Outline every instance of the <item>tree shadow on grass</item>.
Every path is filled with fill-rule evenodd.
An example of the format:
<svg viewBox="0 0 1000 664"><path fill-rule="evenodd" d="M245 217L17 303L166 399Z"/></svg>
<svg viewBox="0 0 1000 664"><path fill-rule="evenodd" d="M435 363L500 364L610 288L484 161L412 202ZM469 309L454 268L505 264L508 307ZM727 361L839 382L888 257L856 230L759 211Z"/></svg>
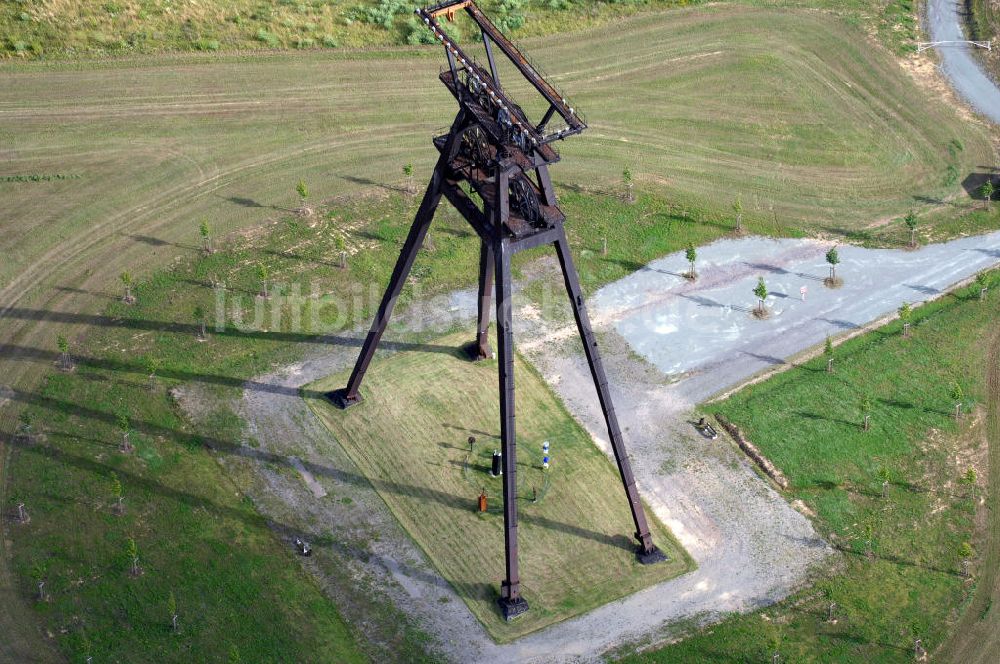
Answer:
<svg viewBox="0 0 1000 664"><path fill-rule="evenodd" d="M148 235L138 234L118 234L133 240L133 241L153 247L163 247L170 246L186 250L195 251L199 251L201 248L192 245L168 241Z"/></svg>
<svg viewBox="0 0 1000 664"><path fill-rule="evenodd" d="M262 253L269 255L288 260L308 262L327 267L334 267L339 268L340 264L339 262L328 261L315 257L306 256L288 251L278 251L270 249L264 249Z"/></svg>
<svg viewBox="0 0 1000 664"><path fill-rule="evenodd" d="M252 527L267 528L277 533L292 553L294 538L303 537L317 548L329 548L343 557L367 562L373 558L383 562L384 558L372 552L369 547L351 546L345 538L332 538L322 533L265 518L255 510L241 510L223 506L209 499L170 487L127 469L118 464L108 464L49 445L36 445L26 446L7 434L0 434L0 439L17 447L21 452L43 456L56 463L67 465L100 477L110 477L112 472L116 473L125 486L175 501L192 509L203 509L211 513L220 514ZM398 561L380 563L385 569L400 568L405 575L444 589L448 588L448 583L440 576ZM94 440L80 438L71 434L63 434L77 440ZM162 429L175 435L183 435L168 429ZM93 441L99 444L107 444L102 441Z"/></svg>
<svg viewBox="0 0 1000 664"><path fill-rule="evenodd" d="M253 199L248 197L233 196L225 197L216 196L235 205L246 208L269 209L277 211L290 213L295 211L293 209L272 205L264 205Z"/></svg>
<svg viewBox="0 0 1000 664"><path fill-rule="evenodd" d="M877 646L892 651L902 653L912 654L912 649L900 646L896 644L892 644L881 641L872 641L852 632L824 631L823 635L827 637L848 642L860 646ZM840 616L839 621L844 621L847 619Z"/></svg>
<svg viewBox="0 0 1000 664"><path fill-rule="evenodd" d="M124 318L113 318L90 315L14 308L7 311L4 316L26 320L42 320L98 326L183 334L193 337L200 331L200 325ZM286 332L240 331L228 326L225 331L210 330L210 336L245 338L282 342L310 343L324 345L361 348L364 338L333 334L325 335ZM299 394L298 388L271 385L241 378L200 373L166 367L158 371L158 375L183 380L190 380L286 394ZM73 354L73 361L79 365L119 372L148 374L147 367L135 362L90 357ZM0 356L13 360L56 362L59 352L11 344L1 344ZM381 350L433 352L452 355L461 352L460 348L435 344L382 340L379 345Z"/></svg>
<svg viewBox="0 0 1000 664"><path fill-rule="evenodd" d="M897 565L925 570L955 577L963 577L959 571L939 567L909 560L897 555L885 553L877 553L875 557L880 560ZM865 553L856 551L846 545L837 543L833 545L837 550L848 555L861 558L866 557Z"/></svg>
<svg viewBox="0 0 1000 664"><path fill-rule="evenodd" d="M351 175L343 175L337 174L336 177L357 185L377 187L390 192L394 192L404 194L409 194L409 191L404 187L397 185L392 185L367 178L359 177Z"/></svg>
<svg viewBox="0 0 1000 664"><path fill-rule="evenodd" d="M861 429L861 423L857 422L853 422L812 412L803 411L799 411L794 411L794 414L799 417L809 420L818 421L827 421L833 423L840 424L854 428Z"/></svg>
<svg viewBox="0 0 1000 664"><path fill-rule="evenodd" d="M111 294L87 290L64 286L56 286L55 289L62 292L79 294L114 301L121 299L119 295L109 295Z"/></svg>
<svg viewBox="0 0 1000 664"><path fill-rule="evenodd" d="M492 433L477 429L471 429L449 424L443 424L442 426L449 429L465 432L473 435L479 437L496 440L500 440L499 434Z"/></svg>
<svg viewBox="0 0 1000 664"><path fill-rule="evenodd" d="M371 486L377 491L420 500L430 500L450 509L467 512L474 508L473 501L469 498L430 488L420 487L394 481L367 477L337 468L303 460L300 465L315 476L327 477L341 484L365 487ZM145 421L132 421L135 431L151 436L163 436L191 446L205 446L216 452L289 468L299 472L299 468L286 456L237 444L217 438L187 433ZM116 427L119 419L116 414L84 406L60 399L15 389L10 396L12 400L61 413L69 413L75 416L100 421ZM519 519L522 523L534 525L616 548L623 548L620 536L612 536L538 515L525 514ZM86 464L96 470L108 468L104 464L72 455L52 447L44 447L54 455L64 455L66 462ZM154 489L160 484L144 478L137 478ZM166 490L181 496L188 495L162 486ZM11 435L3 432L4 439L14 440ZM27 449L43 449L37 445Z"/></svg>

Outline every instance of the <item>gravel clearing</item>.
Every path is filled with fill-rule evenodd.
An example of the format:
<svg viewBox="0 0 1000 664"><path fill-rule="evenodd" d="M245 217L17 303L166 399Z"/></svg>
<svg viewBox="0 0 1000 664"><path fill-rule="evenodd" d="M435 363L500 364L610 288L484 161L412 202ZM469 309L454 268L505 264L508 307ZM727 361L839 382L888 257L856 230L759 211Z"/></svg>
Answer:
<svg viewBox="0 0 1000 664"><path fill-rule="evenodd" d="M249 494L285 537L298 531L321 541L307 567L318 575L347 618L391 654L391 631L376 610L354 601L353 586L390 601L432 637L432 648L444 659L457 662L516 662L591 661L610 651L620 652L667 639L693 624L771 604L807 583L813 570L833 564L831 548L816 535L808 519L790 506L722 434L716 442L703 439L691 425L695 404L820 342L827 333L852 329L896 308L902 300L919 301L933 296L976 271L1000 261L1000 232L909 252L841 248L843 289L825 289L823 255L829 245L807 240L777 241L754 238L721 241L699 249L699 280L691 284L678 275L688 267L682 255L671 255L596 293L590 304L617 409L643 497L698 562L698 570L502 646L494 644L448 584L437 574L296 393L299 386L352 365L358 349L355 345L322 347L302 361L254 379L235 408L247 423L247 444L238 455L224 455L224 463L251 463L259 480ZM533 363L603 450L610 450L580 344L567 332L565 311L540 315L537 305L516 294L517 347ZM475 294L462 291L421 310L422 323L437 322L442 333L456 325L472 330ZM759 273L765 275L772 291L786 295L772 300L776 315L764 322L751 319L752 287ZM386 335L386 353L415 347L420 339L397 328ZM555 279L554 261L542 259L531 270L531 279ZM805 302L796 299L800 283L810 288ZM425 325L421 338L432 336Z"/></svg>

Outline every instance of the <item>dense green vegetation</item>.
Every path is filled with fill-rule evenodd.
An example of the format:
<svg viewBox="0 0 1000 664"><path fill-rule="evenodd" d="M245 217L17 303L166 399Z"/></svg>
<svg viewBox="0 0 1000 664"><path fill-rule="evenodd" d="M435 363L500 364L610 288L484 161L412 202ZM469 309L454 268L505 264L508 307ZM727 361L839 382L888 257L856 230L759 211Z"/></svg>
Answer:
<svg viewBox="0 0 1000 664"><path fill-rule="evenodd" d="M0 54L10 57L70 57L175 51L206 51L260 49L322 49L432 43L431 35L413 15L414 8L433 3L416 3L406 0L364 0L343 4L329 0L280 0L274 4L251 0L192 2L165 0L79 0L57 5L39 0L5 0L0 6ZM481 3L504 31L522 38L611 23L624 15L700 3L702 0L486 0ZM912 51L917 28L913 0L746 0L745 4L790 7L812 7L837 12L854 21L870 24L884 43L897 53ZM461 39L471 31L452 26L453 37ZM972 0L985 6L988 0Z"/></svg>
<svg viewBox="0 0 1000 664"><path fill-rule="evenodd" d="M973 579L978 568L976 506L982 490L968 481L967 469L975 468L981 483L986 455L983 418L986 393L987 344L995 329L1000 273L993 272L987 283L991 291L987 301L979 301L979 284L964 288L912 311L910 337L903 337L899 320L841 345L833 351L835 373L826 373L826 356L807 361L762 383L748 387L723 402L707 407L737 423L792 483L788 494L815 515L814 523L841 553L832 574L820 574L812 587L766 611L734 617L676 645L634 659L659 662L762 661L779 651L784 662L891 662L911 660L916 638L931 652L942 645L976 583L963 575L962 558L970 557ZM955 402L961 402L962 420L955 421ZM834 604L835 623L828 622L830 602ZM870 415L870 430L863 431L864 415ZM972 553L962 549L971 542Z"/></svg>
<svg viewBox="0 0 1000 664"><path fill-rule="evenodd" d="M413 14L415 8L429 3L417 3L406 0L361 0L345 4L330 0L279 0L273 3L248 0L193 2L165 0L80 0L57 6L37 0L5 0L0 6L0 53L15 57L69 57L174 51L211 51L241 49L321 49L433 43L432 36ZM660 8L689 4L688 0L617 0L611 3L597 0L486 0L482 3L502 30L525 36L547 34L604 22L651 7ZM455 37L462 39L462 29L452 28Z"/></svg>

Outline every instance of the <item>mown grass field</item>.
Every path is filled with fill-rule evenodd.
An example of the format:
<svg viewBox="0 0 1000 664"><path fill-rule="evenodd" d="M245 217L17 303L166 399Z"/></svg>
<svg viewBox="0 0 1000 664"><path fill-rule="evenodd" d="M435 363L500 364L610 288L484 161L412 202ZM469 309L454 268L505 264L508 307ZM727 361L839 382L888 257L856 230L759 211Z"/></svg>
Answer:
<svg viewBox="0 0 1000 664"><path fill-rule="evenodd" d="M1000 273L992 273L990 300L979 302L977 288L964 288L915 310L911 338L903 338L898 320L835 348L834 373L826 373L826 357L808 361L707 408L734 421L791 482L789 497L802 502L814 515L816 525L844 555L836 569L807 590L764 612L732 618L674 646L633 658L637 661L679 662L763 660L778 651L785 662L896 662L912 660L915 638L931 653L941 649L975 589L975 581L962 577L960 547L964 541L973 545L972 575L989 579L988 597L995 577L985 565L995 561L983 523L976 527L977 507L987 469L986 401L997 396L987 389L987 371L993 371L989 345L995 331ZM994 609L980 601L979 613L967 617L966 623L995 622ZM952 385L957 382L963 389L963 418L956 422ZM979 485L975 489L961 479L969 468L976 469ZM870 402L871 430L862 430L866 398ZM888 472L888 494L882 498L883 468ZM827 622L830 602L834 602L836 623Z"/></svg>
<svg viewBox="0 0 1000 664"><path fill-rule="evenodd" d="M165 385L200 379L230 390L308 337L223 335L207 353L191 340L193 305L212 303L206 284L212 274L253 293L255 262L268 261L274 275L317 274L334 253L337 234L356 244L349 275L383 284L411 211L401 203L358 210L340 197L391 191L403 184L402 164L414 162L419 184L432 166L431 134L448 123L454 106L434 78L441 61L438 50L344 51L331 52L169 56L85 62L7 62L0 66L0 176L29 176L0 181L5 213L0 221L0 334L2 382L28 395L40 395L61 333L102 371L100 381L84 370L70 376L64 410L84 412L110 381L145 412L144 356L162 359ZM632 40L598 27L552 47L527 39L526 46L586 113L593 129L563 147L566 162L554 168L588 287L622 275L650 258L730 231L732 200L741 195L749 229L779 234L854 233L879 220L891 221L875 241L904 242L907 235L897 218L922 196L965 196L951 179L996 161L983 129L965 125L949 108L929 98L896 68L890 56L866 41L863 21L782 8L711 8L629 17L616 25ZM238 251L196 261L198 223L207 219L216 237L286 218L298 203L293 187L300 178L309 185L311 202L330 201L335 215L320 234L304 227L227 243ZM0 646L46 658L34 621L22 610L34 561L28 558L18 583L0 569L0 628L9 636ZM420 277L437 289L468 283L475 250L444 233ZM123 269L143 278L155 275L136 309L116 304ZM614 201L626 164L636 173L641 203L628 208ZM186 449L182 431L155 429L161 457ZM990 217L955 227L959 209L933 224L951 234L996 225ZM85 487L53 458L45 471L66 489ZM4 442L3 473L16 483L23 457ZM18 400L0 410L0 431L15 431ZM148 530L139 550L156 550L171 531ZM209 464L191 477L212 477L213 458L194 454L186 463ZM94 426L93 439L115 440L113 422ZM56 635L66 622L54 611L42 620ZM328 273L318 281L331 289L350 283ZM288 562L281 547L261 544L260 551ZM115 604L89 604L103 622ZM43 419L56 403L36 402ZM602 236L608 238L609 257L598 253ZM204 547L224 545L225 540L206 536ZM168 402L159 402L156 417L167 418ZM161 603L161 587L147 601ZM179 260L178 272L160 271ZM775 111L779 99L792 113Z"/></svg>
<svg viewBox="0 0 1000 664"><path fill-rule="evenodd" d="M294 183L303 178L317 199L402 183L401 166L413 161L419 182L426 178L434 156L427 139L447 123L455 106L435 79L441 54L432 49L395 52L258 56L187 56L79 64L3 65L4 175L68 175L72 179L36 182L0 182L0 193L7 205L2 248L10 258L0 269L3 300L72 283L84 293L47 290L45 308L99 306L99 301L60 303L101 289L126 265L139 271L196 244L198 220L207 218L219 233L260 223L295 206ZM965 196L957 182L995 158L984 130L966 125L946 105L926 98L885 52L872 48L861 29L825 14L726 7L623 19L617 32L595 29L550 47L531 40L525 43L590 119L592 130L564 146L565 162L554 169L558 181L603 192L619 188L621 169L629 165L641 187L727 215L738 196L747 212L791 231L849 233L886 220L895 229L903 212L927 198Z"/></svg>
<svg viewBox="0 0 1000 664"><path fill-rule="evenodd" d="M507 624L495 604L504 575L502 484L488 474L490 454L499 444L499 412L496 361L470 363L462 348L468 340L465 334L437 339L427 348L455 347L453 352L411 350L372 364L361 391L364 402L344 412L320 396L310 397L310 406L387 503L391 511L496 640L505 642L693 569L693 563L666 528L647 510L656 543L671 560L652 566L639 565L634 556L633 527L624 491L613 490L620 480L616 469L540 378L520 357L515 363L517 398L519 544L523 594L532 610ZM307 388L314 394L344 387L349 372L315 382ZM483 515L475 510L480 488L486 490L494 509ZM550 441L553 463L548 471L542 471L542 441ZM470 457L467 436L475 435L478 449Z"/></svg>

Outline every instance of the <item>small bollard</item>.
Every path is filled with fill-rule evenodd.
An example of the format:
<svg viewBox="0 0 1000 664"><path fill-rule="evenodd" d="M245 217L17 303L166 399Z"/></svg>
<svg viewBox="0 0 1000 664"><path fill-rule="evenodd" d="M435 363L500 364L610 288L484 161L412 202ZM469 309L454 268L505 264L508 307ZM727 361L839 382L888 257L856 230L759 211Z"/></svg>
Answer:
<svg viewBox="0 0 1000 664"><path fill-rule="evenodd" d="M498 477L503 474L502 463L501 464L502 458L501 454L498 450L494 450L492 459L491 474L494 477Z"/></svg>
<svg viewBox="0 0 1000 664"><path fill-rule="evenodd" d="M485 513L488 509L488 501L486 491L482 490L479 496L478 501L478 509L480 513Z"/></svg>

